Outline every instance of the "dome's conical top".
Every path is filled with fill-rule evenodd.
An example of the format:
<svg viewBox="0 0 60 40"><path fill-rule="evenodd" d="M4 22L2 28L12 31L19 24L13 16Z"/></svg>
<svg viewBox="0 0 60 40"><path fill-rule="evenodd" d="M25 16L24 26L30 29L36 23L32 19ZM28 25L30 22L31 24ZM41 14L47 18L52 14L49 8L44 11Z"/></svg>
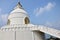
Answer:
<svg viewBox="0 0 60 40"><path fill-rule="evenodd" d="M26 13L26 12L20 3L21 2L18 2L14 9L11 13L18 12L22 12Z"/></svg>
<svg viewBox="0 0 60 40"><path fill-rule="evenodd" d="M14 9L21 8L22 8L22 6L19 1L18 3Z"/></svg>

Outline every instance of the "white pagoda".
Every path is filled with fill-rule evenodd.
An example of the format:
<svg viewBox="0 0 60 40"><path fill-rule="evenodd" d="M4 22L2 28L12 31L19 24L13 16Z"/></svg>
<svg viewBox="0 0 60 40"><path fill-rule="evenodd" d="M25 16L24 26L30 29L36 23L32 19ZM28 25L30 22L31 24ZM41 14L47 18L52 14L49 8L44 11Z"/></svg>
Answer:
<svg viewBox="0 0 60 40"><path fill-rule="evenodd" d="M13 11L11 11L10 16L9 14L7 25L0 28L0 40L45 40L45 33L46 33L53 36L60 38L60 31L55 29L50 28L42 26L43 25L34 25L30 23L29 17L26 11L23 9L21 4L20 3L19 1L16 7L15 7Z"/></svg>

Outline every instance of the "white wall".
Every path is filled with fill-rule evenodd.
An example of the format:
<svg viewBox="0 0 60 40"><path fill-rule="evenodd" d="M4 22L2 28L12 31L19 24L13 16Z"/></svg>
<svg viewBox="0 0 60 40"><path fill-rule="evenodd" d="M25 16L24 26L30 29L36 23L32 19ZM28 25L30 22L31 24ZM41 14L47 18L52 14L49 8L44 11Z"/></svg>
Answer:
<svg viewBox="0 0 60 40"><path fill-rule="evenodd" d="M16 40L32 40L32 39L33 35L32 37L32 32L30 31L17 31L16 34Z"/></svg>
<svg viewBox="0 0 60 40"><path fill-rule="evenodd" d="M25 30L20 30L14 31L10 30L12 31L0 31L0 40L44 40L45 38L44 37L44 33L40 32L41 31L37 31Z"/></svg>
<svg viewBox="0 0 60 40"><path fill-rule="evenodd" d="M0 40L14 40L14 32L12 31L0 31Z"/></svg>
<svg viewBox="0 0 60 40"><path fill-rule="evenodd" d="M45 34L39 31L33 31L34 40L45 40Z"/></svg>

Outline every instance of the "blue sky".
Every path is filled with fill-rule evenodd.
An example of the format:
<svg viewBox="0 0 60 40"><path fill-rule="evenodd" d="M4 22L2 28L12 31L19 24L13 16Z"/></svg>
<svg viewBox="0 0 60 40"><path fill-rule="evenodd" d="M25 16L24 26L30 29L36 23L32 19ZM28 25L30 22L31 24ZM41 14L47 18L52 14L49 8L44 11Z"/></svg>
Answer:
<svg viewBox="0 0 60 40"><path fill-rule="evenodd" d="M34 24L39 25L43 25L53 28L60 30L60 0L20 0L20 2L25 10L26 10L26 13L27 11L30 18L31 23ZM19 0L0 0L0 26L2 26L6 24L7 22L7 20L8 16L13 9L17 4Z"/></svg>

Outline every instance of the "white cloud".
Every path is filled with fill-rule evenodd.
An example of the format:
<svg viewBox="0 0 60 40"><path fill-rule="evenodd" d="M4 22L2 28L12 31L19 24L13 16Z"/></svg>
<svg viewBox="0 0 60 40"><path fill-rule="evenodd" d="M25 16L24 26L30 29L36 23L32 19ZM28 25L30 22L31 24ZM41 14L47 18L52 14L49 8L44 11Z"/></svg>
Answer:
<svg viewBox="0 0 60 40"><path fill-rule="evenodd" d="M44 25L49 27L59 29L60 31L60 21L56 21L56 22L51 23L53 22L46 22Z"/></svg>
<svg viewBox="0 0 60 40"><path fill-rule="evenodd" d="M46 6L38 8L35 9L34 12L36 15L37 16L47 11L50 11L55 5L55 3L53 3L49 2Z"/></svg>
<svg viewBox="0 0 60 40"><path fill-rule="evenodd" d="M51 27L53 26L52 23L51 23L47 21L44 25Z"/></svg>
<svg viewBox="0 0 60 40"><path fill-rule="evenodd" d="M6 24L8 16L8 14L3 14L2 11L3 11L1 7L0 9L0 27L5 24Z"/></svg>
<svg viewBox="0 0 60 40"><path fill-rule="evenodd" d="M8 16L8 14L3 14L2 16L1 14L1 19L2 21L6 21Z"/></svg>
<svg viewBox="0 0 60 40"><path fill-rule="evenodd" d="M7 21L8 15L9 14L1 14L0 17L0 26L5 25Z"/></svg>

